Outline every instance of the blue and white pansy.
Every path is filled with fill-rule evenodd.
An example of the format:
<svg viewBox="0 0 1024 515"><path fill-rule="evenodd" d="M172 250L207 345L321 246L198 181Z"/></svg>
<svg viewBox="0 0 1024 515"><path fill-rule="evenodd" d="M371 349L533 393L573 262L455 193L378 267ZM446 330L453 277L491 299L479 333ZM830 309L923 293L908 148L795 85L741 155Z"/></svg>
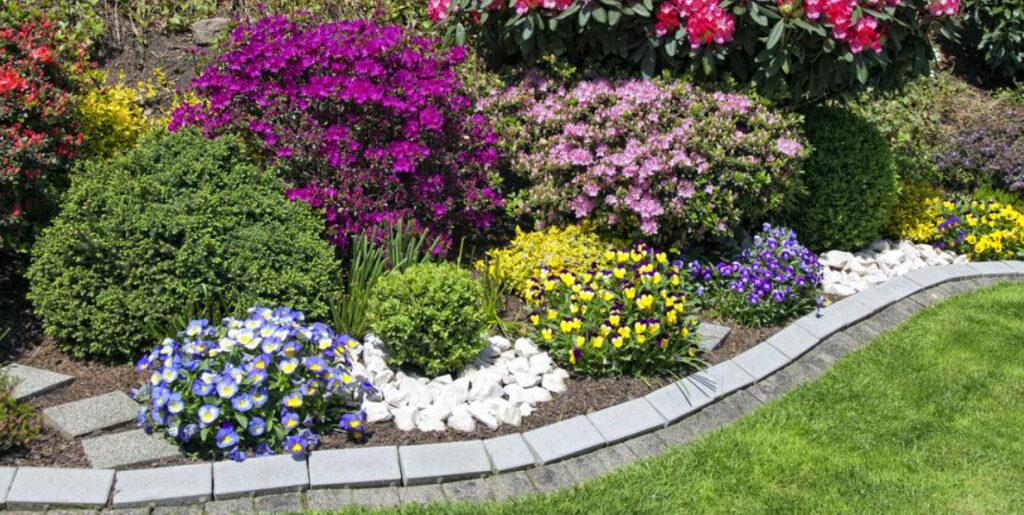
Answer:
<svg viewBox="0 0 1024 515"><path fill-rule="evenodd" d="M364 396L375 391L366 379L352 374L349 354L359 344L347 335L338 335L327 325L320 323L304 325L305 315L292 309L254 307L245 319L227 318L217 327L205 319L192 320L175 338L167 338L139 361L137 368L150 373L149 382L134 393L144 405L137 420L146 431L159 430L190 451L222 454L236 460L279 452L304 453L319 442L318 431L340 428L356 438L365 438L364 415L358 409Z"/></svg>

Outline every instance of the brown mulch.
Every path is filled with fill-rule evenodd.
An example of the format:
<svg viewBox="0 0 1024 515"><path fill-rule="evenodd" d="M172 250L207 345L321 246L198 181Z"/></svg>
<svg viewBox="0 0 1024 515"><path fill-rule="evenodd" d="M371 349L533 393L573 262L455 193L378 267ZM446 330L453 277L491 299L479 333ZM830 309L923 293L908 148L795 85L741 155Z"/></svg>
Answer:
<svg viewBox="0 0 1024 515"><path fill-rule="evenodd" d="M16 362L69 375L76 379L70 385L31 400L29 404L39 409L117 390L127 392L143 383L146 378L130 364L112 365L72 359L42 333L41 323L32 314L25 297L27 283L22 276L24 263L18 262L13 266L0 266L0 287L0 327L12 327L12 332L0 346L0 365ZM354 444L343 433L323 436L320 448L335 448L362 445L376 446L424 444L494 437L532 429L575 416L588 413L642 396L675 380L671 377L632 377L588 378L574 375L566 383L567 391L554 396L552 401L542 404L517 427L505 425L493 431L479 424L475 432L467 434L451 431L428 433L399 431L390 421L371 426L372 436L366 444ZM78 441L65 437L44 425L41 435L27 446L0 452L0 465L86 467L88 462ZM712 365L726 360L750 348L779 331L785 324L776 327L754 328L743 327L729 321L714 321L732 327L733 331L719 347L703 356ZM175 458L146 466L164 465L188 462L189 458Z"/></svg>

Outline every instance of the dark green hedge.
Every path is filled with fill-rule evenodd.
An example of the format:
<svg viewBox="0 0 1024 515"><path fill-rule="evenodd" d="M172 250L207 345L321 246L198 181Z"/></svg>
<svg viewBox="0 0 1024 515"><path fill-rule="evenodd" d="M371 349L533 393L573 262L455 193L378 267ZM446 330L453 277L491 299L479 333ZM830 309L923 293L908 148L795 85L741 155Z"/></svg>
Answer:
<svg viewBox="0 0 1024 515"><path fill-rule="evenodd" d="M154 345L148 329L166 323L211 297L231 306L258 304L288 305L316 318L328 314L328 300L337 293L337 264L333 248L321 237L322 221L306 204L287 201L280 180L247 161L242 143L229 137L209 141L196 131L185 131L174 134L160 133L149 136L133 152L108 160L89 163L74 176L60 213L35 246L29 273L31 288L29 296L48 333L64 349L76 357L129 358Z"/></svg>
<svg viewBox="0 0 1024 515"><path fill-rule="evenodd" d="M869 122L845 109L837 107L817 107L807 111L805 121L805 134L812 148L811 154L804 165L804 173L801 178L803 193L798 195L790 209L789 224L809 248L816 251L835 249L858 250L868 245L881 236L883 226L888 218L897 194L896 168L889 142Z"/></svg>

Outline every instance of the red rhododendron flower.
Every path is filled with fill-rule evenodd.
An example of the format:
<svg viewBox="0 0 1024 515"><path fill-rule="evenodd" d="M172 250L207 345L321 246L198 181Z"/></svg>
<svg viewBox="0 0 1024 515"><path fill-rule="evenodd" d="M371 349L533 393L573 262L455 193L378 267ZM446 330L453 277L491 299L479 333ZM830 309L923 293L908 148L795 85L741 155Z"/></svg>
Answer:
<svg viewBox="0 0 1024 515"><path fill-rule="evenodd" d="M24 89L27 86L27 82L16 72L9 70L0 70L0 94L5 94L11 91Z"/></svg>

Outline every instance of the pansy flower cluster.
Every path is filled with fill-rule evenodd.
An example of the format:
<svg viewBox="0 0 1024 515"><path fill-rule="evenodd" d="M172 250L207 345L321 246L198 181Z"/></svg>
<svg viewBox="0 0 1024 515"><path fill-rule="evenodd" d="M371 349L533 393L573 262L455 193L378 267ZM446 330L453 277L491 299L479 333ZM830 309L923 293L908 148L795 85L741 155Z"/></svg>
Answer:
<svg viewBox="0 0 1024 515"><path fill-rule="evenodd" d="M1024 256L1024 215L1011 206L993 202L984 202L967 198L944 200L935 199L931 209L937 215L931 241L938 249L948 250L965 255L972 261L980 261L1018 259Z"/></svg>
<svg viewBox="0 0 1024 515"><path fill-rule="evenodd" d="M525 298L534 309L529 318L537 341L552 352L554 356L583 374L598 375L664 373L698 365L695 331L698 323L684 294L685 274L670 261L666 253L656 251L644 244L640 243L627 250L609 251L605 258L609 265L594 264L589 271L582 273L542 268L537 279L531 279Z"/></svg>
<svg viewBox="0 0 1024 515"><path fill-rule="evenodd" d="M815 254L799 243L793 231L764 224L762 232L754 236L752 246L744 250L735 261L704 264L695 261L686 265L693 283L697 285L695 293L720 314L746 325L761 325L780 322L791 317L802 315L816 307L820 302L819 290L822 279L822 268Z"/></svg>
<svg viewBox="0 0 1024 515"><path fill-rule="evenodd" d="M239 462L251 455L267 455L277 453L303 454L317 444L321 430L331 423L358 439L365 438L364 416L358 409L365 394L375 391L368 381L351 373L349 351L358 343L346 335L338 335L322 322L304 326L304 314L287 308L270 309L258 307L250 309L247 319L226 318L218 328L204 319L191 321L176 339L168 338L138 361L137 369L151 373L149 383L133 393L142 404L137 421L147 431L158 429L188 450L221 453Z"/></svg>

